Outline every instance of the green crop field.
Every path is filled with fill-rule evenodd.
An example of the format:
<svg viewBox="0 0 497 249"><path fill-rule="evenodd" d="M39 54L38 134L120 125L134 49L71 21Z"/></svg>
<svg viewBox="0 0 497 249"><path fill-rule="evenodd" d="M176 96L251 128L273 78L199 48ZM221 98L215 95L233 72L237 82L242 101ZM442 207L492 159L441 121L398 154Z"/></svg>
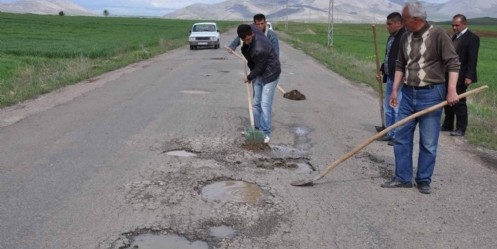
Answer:
<svg viewBox="0 0 497 249"><path fill-rule="evenodd" d="M289 22L287 32L283 31L284 23L277 24L279 37L293 46L302 50L338 73L355 82L368 84L375 88L379 87L374 77L376 71L374 41L371 24L335 24L333 31L333 46L327 46L328 38L328 24L298 23ZM497 20L490 18L483 18L476 20L470 20L470 29L480 36L480 47L478 65L478 83L470 86L470 90L483 85L488 85L489 89L475 96L469 98L469 124L466 137L470 143L497 150L497 59ZM384 49L388 34L384 24L376 24L380 64L384 57ZM450 22L435 24L450 31Z"/></svg>
<svg viewBox="0 0 497 249"><path fill-rule="evenodd" d="M0 107L11 105L53 90L100 74L167 51L188 44L188 30L195 21L171 20L156 18L85 17L79 16L58 16L0 13ZM217 22L221 31L235 26L238 22Z"/></svg>

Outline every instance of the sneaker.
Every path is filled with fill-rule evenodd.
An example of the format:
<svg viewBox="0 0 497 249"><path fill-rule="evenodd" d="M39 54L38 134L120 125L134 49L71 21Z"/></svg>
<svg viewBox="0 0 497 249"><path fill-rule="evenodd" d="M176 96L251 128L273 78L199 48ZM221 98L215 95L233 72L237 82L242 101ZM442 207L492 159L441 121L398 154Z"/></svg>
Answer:
<svg viewBox="0 0 497 249"><path fill-rule="evenodd" d="M267 143L265 144L269 143L270 139L270 137L269 136L265 136L264 139L264 143Z"/></svg>
<svg viewBox="0 0 497 249"><path fill-rule="evenodd" d="M440 131L453 131L453 129L447 128L449 127L441 126L440 129Z"/></svg>
<svg viewBox="0 0 497 249"><path fill-rule="evenodd" d="M245 136L246 132L244 131L242 131L241 134L243 136Z"/></svg>
<svg viewBox="0 0 497 249"><path fill-rule="evenodd" d="M459 130L455 130L451 132L450 131L450 136L464 136L465 134L463 131Z"/></svg>
<svg viewBox="0 0 497 249"><path fill-rule="evenodd" d="M391 141L394 139L388 135L385 135L377 139L375 140L377 141Z"/></svg>
<svg viewBox="0 0 497 249"><path fill-rule="evenodd" d="M431 188L428 182L419 182L418 184L417 182L417 187L420 193L427 194L431 194Z"/></svg>

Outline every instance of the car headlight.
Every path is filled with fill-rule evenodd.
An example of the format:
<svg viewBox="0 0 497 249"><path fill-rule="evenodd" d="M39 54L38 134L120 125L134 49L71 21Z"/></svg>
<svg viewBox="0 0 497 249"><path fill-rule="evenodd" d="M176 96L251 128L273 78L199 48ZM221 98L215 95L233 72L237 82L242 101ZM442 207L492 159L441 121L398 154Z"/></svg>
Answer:
<svg viewBox="0 0 497 249"><path fill-rule="evenodd" d="M217 37L210 37L210 40L213 41L217 41Z"/></svg>
<svg viewBox="0 0 497 249"><path fill-rule="evenodd" d="M189 37L189 41L191 42L196 40L195 37Z"/></svg>

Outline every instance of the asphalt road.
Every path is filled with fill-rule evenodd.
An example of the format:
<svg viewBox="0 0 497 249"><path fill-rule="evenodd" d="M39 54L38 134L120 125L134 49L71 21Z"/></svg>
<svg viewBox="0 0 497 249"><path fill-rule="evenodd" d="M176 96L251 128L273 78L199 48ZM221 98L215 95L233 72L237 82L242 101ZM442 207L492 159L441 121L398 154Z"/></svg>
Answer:
<svg viewBox="0 0 497 249"><path fill-rule="evenodd" d="M432 185L434 194L422 195L415 189L382 189L379 185L392 176L394 159L392 148L384 142L374 142L311 187L292 187L289 182L312 177L342 155L374 134L374 126L380 124L377 96L369 87L349 81L332 72L301 52L281 43L282 74L279 85L288 91L296 88L307 96L306 101L289 101L277 91L273 107L273 134L269 150L256 152L242 149L244 138L239 135L249 124L245 87L242 82L243 68L239 60L222 49L189 50L185 47L46 95L35 100L0 110L0 249L62 248L128 248L142 234L177 234L191 241L203 241L211 248L329 249L334 248L494 248L497 243L497 164L495 153L473 148L462 138L454 138L444 134L440 138L439 154ZM242 181L259 185L262 196L254 202L238 202L235 196L212 200L204 195L204 186L224 180ZM230 235L214 236L210 230L217 227L227 227L235 232ZM181 150L197 154L191 157L177 157L166 152ZM293 169L297 165L311 165L315 172ZM222 43L226 45L235 34L222 35Z"/></svg>

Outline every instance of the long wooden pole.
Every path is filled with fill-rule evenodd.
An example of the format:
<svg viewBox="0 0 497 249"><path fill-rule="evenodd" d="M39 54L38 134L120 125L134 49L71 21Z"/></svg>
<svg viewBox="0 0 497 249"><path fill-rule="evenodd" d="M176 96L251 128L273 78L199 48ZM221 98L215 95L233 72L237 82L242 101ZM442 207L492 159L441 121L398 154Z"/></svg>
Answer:
<svg viewBox="0 0 497 249"><path fill-rule="evenodd" d="M375 77L378 83L378 89L379 103L382 126L383 127L385 127L385 119L383 101L384 103L383 96L383 84L382 80L377 77L376 76L377 74L378 75L380 71L380 67L378 51L378 46L376 30L376 27L373 23L372 28L374 40L375 56L376 70L376 74Z"/></svg>

